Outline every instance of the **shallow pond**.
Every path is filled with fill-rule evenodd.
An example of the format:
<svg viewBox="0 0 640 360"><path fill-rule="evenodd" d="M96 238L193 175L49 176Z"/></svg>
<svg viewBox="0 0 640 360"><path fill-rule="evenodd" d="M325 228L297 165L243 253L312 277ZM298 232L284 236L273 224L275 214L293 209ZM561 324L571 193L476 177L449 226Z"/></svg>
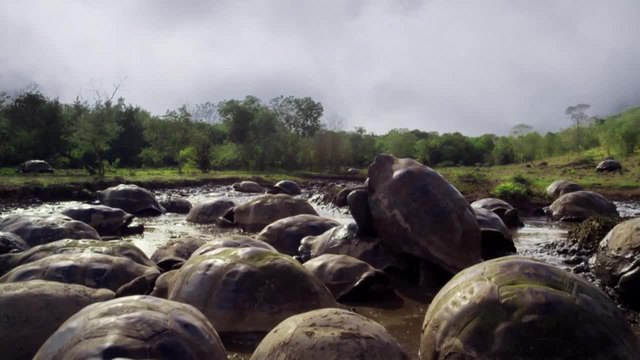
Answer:
<svg viewBox="0 0 640 360"><path fill-rule="evenodd" d="M399 292L402 302L393 306L375 307L364 305L349 304L347 307L378 322L387 328L390 332L401 344L412 358L417 358L417 352L424 315L432 298L436 294L438 289L416 289L412 284L405 284ZM168 214L157 217L136 218L135 223L144 224L145 230L143 234L126 237L150 256L156 248L170 239L186 236L220 236L226 233L239 231L204 225L196 225L186 222L186 215ZM567 269L564 256L550 253L542 248L546 244L557 241L564 241L570 225L549 221L544 217L523 218L526 226L514 232L514 242L520 254L540 259ZM183 196L194 204L222 196L230 198L239 203L244 203L257 195L239 193L226 186L204 186L202 187L155 192L159 198L170 194ZM343 223L353 220L347 210L321 204L317 201L318 195L307 190L301 196L310 200L320 215L331 217ZM79 202L61 202L32 205L20 208L15 208L1 215L20 213L35 213L48 214L58 212L65 208L79 204ZM640 203L632 201L615 202L622 216L640 216ZM240 352L229 352L230 359L247 359L251 354Z"/></svg>

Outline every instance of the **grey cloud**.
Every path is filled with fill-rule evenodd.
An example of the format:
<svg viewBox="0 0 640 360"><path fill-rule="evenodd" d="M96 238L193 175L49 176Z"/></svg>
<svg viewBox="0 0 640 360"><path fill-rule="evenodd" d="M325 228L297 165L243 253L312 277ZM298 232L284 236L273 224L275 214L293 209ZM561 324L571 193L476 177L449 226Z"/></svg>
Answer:
<svg viewBox="0 0 640 360"><path fill-rule="evenodd" d="M182 104L237 98L251 93L266 100L279 95L311 96L324 103L327 114L335 112L346 119L349 127L362 126L379 133L398 127L444 132L457 131L473 135L489 132L505 133L517 123L529 123L541 130L556 130L569 124L563 109L576 103L591 103L591 114L606 115L640 103L640 78L635 73L640 63L639 25L640 3L636 0L585 0L578 2L567 0L441 0L303 1L297 0L203 1L115 1L105 2L61 0L5 2L0 7L0 90L20 89L30 82L38 83L46 94L70 101L94 87L110 88L111 84L125 78L121 96L158 114Z"/></svg>

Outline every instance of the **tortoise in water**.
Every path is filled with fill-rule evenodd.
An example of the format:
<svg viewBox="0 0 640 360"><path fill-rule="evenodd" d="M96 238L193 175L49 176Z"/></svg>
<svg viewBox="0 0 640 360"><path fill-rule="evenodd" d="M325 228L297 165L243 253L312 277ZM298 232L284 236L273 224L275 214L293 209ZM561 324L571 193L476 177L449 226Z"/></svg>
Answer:
<svg viewBox="0 0 640 360"><path fill-rule="evenodd" d="M5 217L0 220L0 231L9 232L13 233L19 236L31 247L51 242L62 239L92 239L101 240L100 236L94 228L83 222L75 220L63 215L16 215L18 214Z"/></svg>
<svg viewBox="0 0 640 360"><path fill-rule="evenodd" d="M40 348L34 358L36 360L99 359L127 358L134 359L167 359L196 360L201 359L226 360L227 356L223 345L215 329L200 311L189 305L149 296L128 296L88 306L69 318Z"/></svg>
<svg viewBox="0 0 640 360"><path fill-rule="evenodd" d="M102 204L112 207L119 208L131 214L143 216L157 216L162 214L166 211L158 202L153 194L148 190L133 184L122 184L97 192L99 200Z"/></svg>
<svg viewBox="0 0 640 360"><path fill-rule="evenodd" d="M212 252L221 248L238 248L255 247L277 252L277 250L271 245L261 240L252 238L244 235L228 235L210 240L193 252L192 256L197 256Z"/></svg>
<svg viewBox="0 0 640 360"><path fill-rule="evenodd" d="M293 196L301 194L301 189L299 185L295 182L290 180L283 180L276 183L270 191L270 193L276 194L281 193Z"/></svg>
<svg viewBox="0 0 640 360"><path fill-rule="evenodd" d="M333 228L318 236L308 236L303 239L299 248L299 252L301 261L305 262L324 254L337 254L348 255L365 262L377 269L384 270L391 267L401 267L402 261L383 244L380 239L368 236L361 236L356 222L350 222Z"/></svg>
<svg viewBox="0 0 640 360"><path fill-rule="evenodd" d="M233 339L237 336L248 337L268 332L281 321L292 315L319 308L336 307L337 303L328 289L293 258L273 251L254 247L243 248L221 248L205 254L191 257L170 280L168 299L193 305L204 313L222 336Z"/></svg>
<svg viewBox="0 0 640 360"><path fill-rule="evenodd" d="M4 359L32 359L38 349L59 326L71 316L90 304L112 299L115 295L112 291L105 289L94 289L79 285L37 280L24 282L0 284L0 353Z"/></svg>
<svg viewBox="0 0 640 360"><path fill-rule="evenodd" d="M494 213L500 217L505 225L510 228L519 227L523 227L524 224L519 217L518 212L512 205L505 201L501 199L495 198L484 198L471 203L471 208L480 208L488 210Z"/></svg>
<svg viewBox="0 0 640 360"><path fill-rule="evenodd" d="M187 199L177 196L172 196L162 199L159 203L166 211L167 213L188 214L193 206Z"/></svg>
<svg viewBox="0 0 640 360"><path fill-rule="evenodd" d="M583 190L583 187L574 182L566 180L556 180L549 185L546 189L546 193L548 197L552 199L556 199L565 194L572 192L579 191Z"/></svg>
<svg viewBox="0 0 640 360"><path fill-rule="evenodd" d="M412 159L398 159L391 155L382 154L377 156L368 170L369 182L369 205L376 233L390 249L414 256L437 265L451 274L481 261L481 247L480 230L473 211L469 204L459 191L443 178L439 173Z"/></svg>
<svg viewBox="0 0 640 360"><path fill-rule="evenodd" d="M176 269L182 266L182 264L192 255L191 254L207 242L204 238L191 237L172 239L165 243L155 250L150 259L161 268L166 271Z"/></svg>
<svg viewBox="0 0 640 360"><path fill-rule="evenodd" d="M120 209L102 205L90 205L85 204L65 209L60 213L75 220L81 221L91 226L102 236L114 236L126 234L139 233L139 229L128 228L135 216Z"/></svg>
<svg viewBox="0 0 640 360"><path fill-rule="evenodd" d="M547 263L519 256L509 256L483 262L464 270L452 278L438 293L431 303L425 316L420 346L420 359L576 359L635 359L640 352L638 341L625 317L608 296L586 280Z"/></svg>
<svg viewBox="0 0 640 360"><path fill-rule="evenodd" d="M13 233L9 232L0 232L0 255L11 253L16 253L24 251L28 249L29 247L25 241L19 236Z"/></svg>
<svg viewBox="0 0 640 360"><path fill-rule="evenodd" d="M332 293L337 300L350 301L368 301L384 297L393 293L389 277L382 271L374 268L365 262L346 255L325 254L305 262L303 266L312 274L322 281Z"/></svg>
<svg viewBox="0 0 640 360"><path fill-rule="evenodd" d="M383 326L361 315L345 310L334 308L328 308L308 312L289 317L268 333L251 356L251 360L287 360L291 359L322 360L357 359L366 360L408 360L407 356L402 350L397 342L387 331Z"/></svg>
<svg viewBox="0 0 640 360"><path fill-rule="evenodd" d="M225 224L233 226L237 226L248 232L258 232L268 225L280 219L301 214L319 215L307 201L284 194L265 194L257 197L243 204L230 209L224 216Z"/></svg>
<svg viewBox="0 0 640 360"><path fill-rule="evenodd" d="M48 162L41 160L29 160L19 165L17 172L22 173L54 173L55 171Z"/></svg>
<svg viewBox="0 0 640 360"><path fill-rule="evenodd" d="M156 265L138 248L128 241L116 240L110 241L65 239L33 247L20 253L0 255L0 276L18 266L42 259L49 256L59 254L94 253L115 256L125 257L141 265L152 267Z"/></svg>
<svg viewBox="0 0 640 360"><path fill-rule="evenodd" d="M602 161L597 165L596 170L598 172L606 172L619 171L623 168L620 162L616 160L612 159L607 159Z"/></svg>
<svg viewBox="0 0 640 360"><path fill-rule="evenodd" d="M371 214L369 204L369 194L367 190L358 189L350 192L347 197L347 201L350 212L358 226L359 231L363 235L377 236Z"/></svg>
<svg viewBox="0 0 640 360"><path fill-rule="evenodd" d="M298 250L301 240L305 237L319 235L332 228L340 224L335 220L315 215L302 214L281 219L274 222L267 226L257 235L257 239L264 241L270 244L280 252L289 255L298 255Z"/></svg>
<svg viewBox="0 0 640 360"><path fill-rule="evenodd" d="M482 258L486 260L509 255L515 254L516 250L511 232L506 226L498 215L484 208L474 208L477 220L481 230L482 252Z"/></svg>
<svg viewBox="0 0 640 360"><path fill-rule="evenodd" d="M222 197L204 202L193 207L189 212L186 219L187 221L200 224L219 224L221 220L221 217L225 215L227 211L237 206L235 202L227 198Z"/></svg>
<svg viewBox="0 0 640 360"><path fill-rule="evenodd" d="M613 287L620 293L624 300L637 307L640 306L640 218L635 218L623 222L615 226L604 238L600 243L596 254L594 269L594 273L599 276L606 285Z"/></svg>
<svg viewBox="0 0 640 360"><path fill-rule="evenodd" d="M113 256L95 253L74 253L70 254L57 254L48 256L38 260L15 267L0 278L0 283L21 282L32 280L40 280L57 281L63 283L77 284L95 288L107 288L119 295L134 293L149 293L153 288L153 284L160 273L157 268L141 265L125 257Z"/></svg>
<svg viewBox="0 0 640 360"><path fill-rule="evenodd" d="M263 187L257 183L253 181L243 181L238 183L234 183L232 186L233 190L240 192L247 193L263 193L264 191Z"/></svg>
<svg viewBox="0 0 640 360"><path fill-rule="evenodd" d="M546 213L554 220L569 221L582 221L593 215L598 215L608 217L619 217L616 207L616 205L600 194L590 191L577 191L563 195L552 203L548 208L545 208Z"/></svg>

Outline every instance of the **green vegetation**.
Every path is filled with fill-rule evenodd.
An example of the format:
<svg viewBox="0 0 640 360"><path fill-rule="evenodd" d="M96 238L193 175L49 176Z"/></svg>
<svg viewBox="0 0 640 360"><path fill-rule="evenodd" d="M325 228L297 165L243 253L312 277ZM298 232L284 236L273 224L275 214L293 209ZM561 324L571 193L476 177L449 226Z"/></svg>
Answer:
<svg viewBox="0 0 640 360"><path fill-rule="evenodd" d="M531 196L531 190L525 185L519 182L510 181L498 184L494 189L492 193L493 196L506 200L521 200L526 199Z"/></svg>

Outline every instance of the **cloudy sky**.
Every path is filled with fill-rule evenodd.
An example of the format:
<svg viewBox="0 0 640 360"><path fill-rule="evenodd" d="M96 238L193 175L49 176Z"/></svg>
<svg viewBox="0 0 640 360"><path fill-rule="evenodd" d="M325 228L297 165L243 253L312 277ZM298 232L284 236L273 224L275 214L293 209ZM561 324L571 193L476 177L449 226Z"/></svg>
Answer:
<svg viewBox="0 0 640 360"><path fill-rule="evenodd" d="M640 0L322 0L228 0L208 1L130 0L110 1L54 0L32 1L2 1L0 8L0 90L13 91L35 82L45 94L70 102L79 95L89 99L94 89L109 90L115 82L124 81L118 94L158 115L186 103L213 102L252 94L266 100L279 95L310 96L324 104L325 115L344 118L348 129L359 125L378 133L401 127L444 132L460 131L470 136L487 132L504 133L516 123L529 123L541 131L569 126L563 110L577 103L591 103L590 115L606 115L640 103Z"/></svg>

